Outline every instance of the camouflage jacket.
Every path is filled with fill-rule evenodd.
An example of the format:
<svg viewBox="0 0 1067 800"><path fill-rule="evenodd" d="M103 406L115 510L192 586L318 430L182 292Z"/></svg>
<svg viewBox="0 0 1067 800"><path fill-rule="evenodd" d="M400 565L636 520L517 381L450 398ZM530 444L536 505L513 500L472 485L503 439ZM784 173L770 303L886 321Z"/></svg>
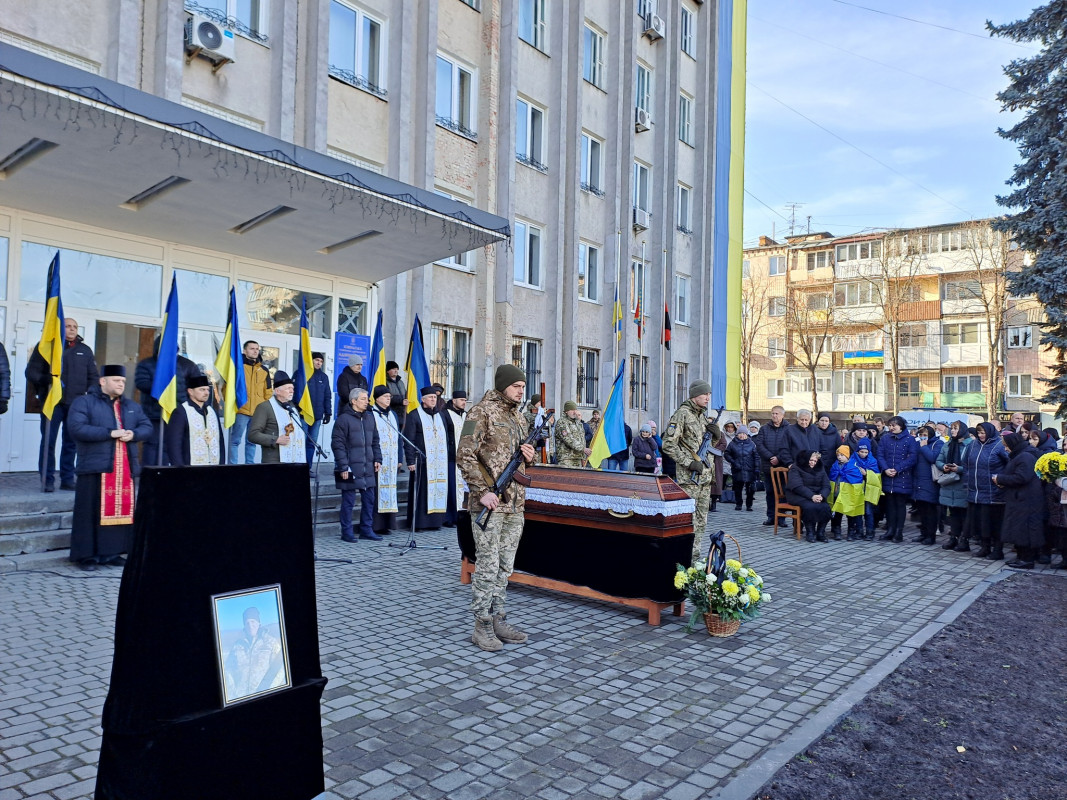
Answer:
<svg viewBox="0 0 1067 800"><path fill-rule="evenodd" d="M692 461L697 460L696 454L699 449L709 421L704 411L690 400L686 400L678 409L671 418L662 437L664 454L673 459L677 465L677 479L679 484L691 483L689 465ZM716 477L716 471L713 467L705 470L699 477L698 484L702 485L712 483ZM719 440L721 434L719 428L715 423L711 423L713 443Z"/></svg>
<svg viewBox="0 0 1067 800"><path fill-rule="evenodd" d="M585 440L584 425L581 419L573 420L565 416L556 423L554 437L556 458L558 463L572 465L576 463L580 464L585 458Z"/></svg>
<svg viewBox="0 0 1067 800"><path fill-rule="evenodd" d="M527 424L517 409L517 404L510 401L500 392L491 389L467 414L457 448L456 463L469 487L469 511L476 515L481 508L480 500L490 489L528 434ZM497 510L501 512L520 512L524 509L525 489L514 481L503 496Z"/></svg>
<svg viewBox="0 0 1067 800"><path fill-rule="evenodd" d="M525 421L526 427L524 437L534 430L536 426L537 411L533 411L528 408L526 411L522 412L522 417ZM543 435L537 439L533 444L536 450L544 446L547 437ZM547 417L547 411L543 414Z"/></svg>

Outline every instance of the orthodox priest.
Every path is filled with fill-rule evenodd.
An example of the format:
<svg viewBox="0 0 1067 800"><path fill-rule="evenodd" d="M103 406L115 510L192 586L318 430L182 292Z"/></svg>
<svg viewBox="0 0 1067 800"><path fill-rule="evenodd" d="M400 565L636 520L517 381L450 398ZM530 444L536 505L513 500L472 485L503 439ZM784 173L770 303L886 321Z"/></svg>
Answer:
<svg viewBox="0 0 1067 800"><path fill-rule="evenodd" d="M70 559L86 570L95 570L100 564L121 566L125 561L121 554L128 551L132 540L134 505L134 479L141 471L135 442L147 441L153 432L152 424L137 403L123 396L126 382L125 366L105 365L98 386L91 389L89 394L79 396L72 402L66 421L78 450L77 473L71 538Z"/></svg>
<svg viewBox="0 0 1067 800"><path fill-rule="evenodd" d="M382 458L381 467L376 475L377 483L377 498L373 521L373 530L375 534L388 533L396 528L398 513L397 479L399 435L398 419L391 409L392 396L388 388L381 384L373 389L373 418L377 428Z"/></svg>
<svg viewBox="0 0 1067 800"><path fill-rule="evenodd" d="M442 417L445 428L448 451L448 486L447 509L444 521L445 527L455 527L457 520L457 509L461 508L466 485L457 467L456 460L456 447L462 431L467 401L467 393L461 390L453 391L451 400L446 403Z"/></svg>
<svg viewBox="0 0 1067 800"><path fill-rule="evenodd" d="M407 521L410 528L414 516L414 527L418 530L439 530L447 509L448 473L447 439L443 422L436 406L437 394L433 385L420 388L421 405L413 412L407 414L403 433L415 446L404 442L405 458L411 478L409 492ZM422 451L424 457L417 452L415 447ZM417 492L417 509L414 501Z"/></svg>
<svg viewBox="0 0 1067 800"><path fill-rule="evenodd" d="M225 463L225 446L221 421L209 402L212 391L208 376L197 375L188 378L186 382L187 400L176 408L167 424L165 436L167 456L172 466L190 466L219 465Z"/></svg>

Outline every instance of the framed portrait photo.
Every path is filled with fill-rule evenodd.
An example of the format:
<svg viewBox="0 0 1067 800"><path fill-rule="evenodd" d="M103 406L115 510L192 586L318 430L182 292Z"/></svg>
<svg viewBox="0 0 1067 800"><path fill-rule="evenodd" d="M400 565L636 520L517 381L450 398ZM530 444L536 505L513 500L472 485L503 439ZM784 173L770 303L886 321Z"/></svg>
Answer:
<svg viewBox="0 0 1067 800"><path fill-rule="evenodd" d="M219 679L223 707L250 700L291 687L291 676L289 664L280 583L245 590L215 595L211 598Z"/></svg>

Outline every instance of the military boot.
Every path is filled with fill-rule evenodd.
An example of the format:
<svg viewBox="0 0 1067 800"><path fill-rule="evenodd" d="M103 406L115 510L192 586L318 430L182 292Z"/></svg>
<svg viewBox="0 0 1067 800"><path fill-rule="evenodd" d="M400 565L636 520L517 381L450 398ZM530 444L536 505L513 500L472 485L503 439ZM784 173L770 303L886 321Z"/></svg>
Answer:
<svg viewBox="0 0 1067 800"><path fill-rule="evenodd" d="M494 631L495 623L493 618L486 616L478 616L476 619L475 629L471 641L483 650L492 652L501 650L503 646L501 642Z"/></svg>
<svg viewBox="0 0 1067 800"><path fill-rule="evenodd" d="M501 642L518 644L527 642L528 635L516 629L507 623L506 618L506 613L501 612L493 616L492 621L495 635Z"/></svg>

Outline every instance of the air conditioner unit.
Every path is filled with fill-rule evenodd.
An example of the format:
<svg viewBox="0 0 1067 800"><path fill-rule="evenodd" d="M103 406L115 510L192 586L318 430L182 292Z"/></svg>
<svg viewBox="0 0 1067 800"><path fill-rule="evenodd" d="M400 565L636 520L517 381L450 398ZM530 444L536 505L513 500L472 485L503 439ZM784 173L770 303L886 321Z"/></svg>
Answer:
<svg viewBox="0 0 1067 800"><path fill-rule="evenodd" d="M665 21L659 16L651 13L645 20L645 28L644 35L653 41L663 38L665 33Z"/></svg>
<svg viewBox="0 0 1067 800"><path fill-rule="evenodd" d="M651 215L649 211L635 207L633 209L633 229L636 231L645 231L650 227L651 221Z"/></svg>
<svg viewBox="0 0 1067 800"><path fill-rule="evenodd" d="M647 131L650 129L652 122L649 112L643 108L637 107L635 111L635 130L638 132Z"/></svg>
<svg viewBox="0 0 1067 800"><path fill-rule="evenodd" d="M187 21L185 29L185 50L189 57L201 56L213 62L215 71L225 64L235 61L235 37L232 31L204 15L193 13Z"/></svg>

